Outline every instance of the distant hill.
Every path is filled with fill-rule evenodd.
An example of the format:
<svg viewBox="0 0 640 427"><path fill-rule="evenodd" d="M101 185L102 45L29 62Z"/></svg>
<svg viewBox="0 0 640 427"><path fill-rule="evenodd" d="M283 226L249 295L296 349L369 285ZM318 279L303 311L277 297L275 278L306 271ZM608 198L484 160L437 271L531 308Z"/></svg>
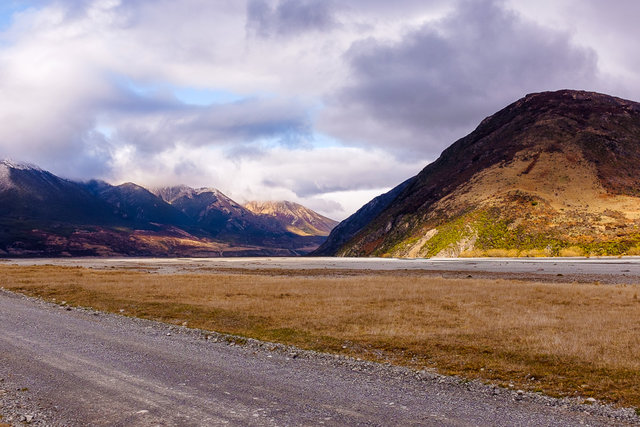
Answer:
<svg viewBox="0 0 640 427"><path fill-rule="evenodd" d="M155 193L175 208L182 212L199 226L213 235L236 240L253 241L261 241L265 234L282 234L287 232L275 223L269 223L251 213L242 206L216 189L210 188L203 188L195 189L183 186L156 189Z"/></svg>
<svg viewBox="0 0 640 427"><path fill-rule="evenodd" d="M613 255L640 254L640 104L593 92L563 90L528 95L482 121L472 133L454 143L420 173L385 196L378 198L336 227L317 254L348 256L389 256L412 257L481 255Z"/></svg>
<svg viewBox="0 0 640 427"><path fill-rule="evenodd" d="M246 209L257 215L270 217L275 219L278 223L288 231L297 235L304 236L328 236L331 231L339 222L323 216L297 203L285 201L253 201L243 205Z"/></svg>
<svg viewBox="0 0 640 427"><path fill-rule="evenodd" d="M320 236L303 236L290 232L276 219L268 215L254 214L215 189L192 189L184 186L162 189L155 194L131 182L115 186L102 181L74 182L60 178L35 166L6 161L0 161L0 256L242 256L288 256L304 254L317 248L326 237Z"/></svg>

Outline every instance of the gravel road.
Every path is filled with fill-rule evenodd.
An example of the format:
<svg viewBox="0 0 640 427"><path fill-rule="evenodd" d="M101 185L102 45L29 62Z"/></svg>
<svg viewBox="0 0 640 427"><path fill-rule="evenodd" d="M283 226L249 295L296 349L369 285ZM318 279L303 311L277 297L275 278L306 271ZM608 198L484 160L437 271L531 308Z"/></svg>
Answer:
<svg viewBox="0 0 640 427"><path fill-rule="evenodd" d="M488 386L473 382L348 358L298 350L294 348L251 340L239 345L232 337L83 309L68 308L0 290L0 405L1 423L44 425L289 425L442 425L461 426L474 425L515 426L627 425L640 422L633 410L612 408L597 403L588 405L578 399L560 400Z"/></svg>

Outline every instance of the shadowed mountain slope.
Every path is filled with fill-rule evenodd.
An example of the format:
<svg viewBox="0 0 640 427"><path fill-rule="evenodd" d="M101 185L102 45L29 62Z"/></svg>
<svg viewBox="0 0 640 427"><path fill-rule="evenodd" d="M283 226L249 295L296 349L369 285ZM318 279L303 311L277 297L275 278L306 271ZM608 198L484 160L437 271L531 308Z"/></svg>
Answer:
<svg viewBox="0 0 640 427"><path fill-rule="evenodd" d="M168 201L133 183L116 186L100 181L78 183L63 179L34 166L0 161L0 256L171 256L289 256L307 253L318 247L326 237L319 236L302 236L289 232L277 219L267 215L254 214L214 189L191 189L187 187L178 187L160 192Z"/></svg>
<svg viewBox="0 0 640 427"><path fill-rule="evenodd" d="M120 220L110 212L109 205L105 202L95 197L80 184L60 178L35 166L5 161L0 161L0 217L6 221L15 220L38 220L50 223L71 221L79 223L119 224Z"/></svg>
<svg viewBox="0 0 640 427"><path fill-rule="evenodd" d="M116 186L112 186L103 182L91 181L85 185L95 195L109 204L113 210L113 214L126 220L130 220L136 223L170 224L175 226L188 227L195 225L184 213L167 203L159 197L142 187L133 183L126 183Z"/></svg>
<svg viewBox="0 0 640 427"><path fill-rule="evenodd" d="M529 255L628 254L640 251L640 103L591 92L563 90L528 95L482 121L472 133L456 142L409 182L387 206L371 219L360 218L365 225L355 232L343 234L339 225L325 243L342 240L346 242L338 248L324 253L349 256L388 256Z"/></svg>
<svg viewBox="0 0 640 427"><path fill-rule="evenodd" d="M397 197L411 182L413 177L397 186L391 190L373 199L362 207L352 215L338 224L329 235L328 239L311 255L318 256L330 256L335 255L337 251L366 226L394 201Z"/></svg>
<svg viewBox="0 0 640 427"><path fill-rule="evenodd" d="M211 188L203 188L195 189L184 186L157 189L156 193L168 203L182 212L201 227L214 235L226 235L244 231L248 233L267 228L261 221L250 212L218 190ZM271 226L271 231L283 232L275 223Z"/></svg>

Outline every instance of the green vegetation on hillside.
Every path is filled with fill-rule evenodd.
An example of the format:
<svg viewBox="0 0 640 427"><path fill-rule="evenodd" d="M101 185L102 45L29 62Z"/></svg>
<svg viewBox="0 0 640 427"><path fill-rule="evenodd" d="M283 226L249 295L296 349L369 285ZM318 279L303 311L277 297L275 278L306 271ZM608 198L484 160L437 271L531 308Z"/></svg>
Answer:
<svg viewBox="0 0 640 427"><path fill-rule="evenodd" d="M552 228L536 228L528 223L516 224L515 219L503 217L498 209L491 209L465 213L436 227L437 233L423 245L419 252L419 256L434 257L449 249L457 248L462 256L619 256L640 254L640 233L624 236L616 239L588 241L562 236L559 231ZM406 252L421 239L422 235L414 235L410 238L396 242L387 250L376 254L380 256L406 256ZM458 247L464 240L475 238L472 251Z"/></svg>

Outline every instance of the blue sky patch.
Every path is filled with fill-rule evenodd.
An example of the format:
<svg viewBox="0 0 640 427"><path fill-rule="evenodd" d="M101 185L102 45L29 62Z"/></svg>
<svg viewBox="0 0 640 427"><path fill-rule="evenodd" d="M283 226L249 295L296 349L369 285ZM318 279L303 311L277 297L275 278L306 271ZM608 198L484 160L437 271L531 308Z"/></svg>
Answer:
<svg viewBox="0 0 640 427"><path fill-rule="evenodd" d="M23 1L15 0L2 0L0 3L0 31L3 31L10 27L13 21L14 14L28 9L33 6L34 6L34 2L22 0Z"/></svg>
<svg viewBox="0 0 640 427"><path fill-rule="evenodd" d="M151 83L151 84L136 82L125 76L118 76L116 79L120 85L129 91L141 97L150 98L160 95L172 95L179 101L188 105L205 106L226 104L240 101L247 98L245 96L226 90L191 87L187 86L180 86L169 83Z"/></svg>

